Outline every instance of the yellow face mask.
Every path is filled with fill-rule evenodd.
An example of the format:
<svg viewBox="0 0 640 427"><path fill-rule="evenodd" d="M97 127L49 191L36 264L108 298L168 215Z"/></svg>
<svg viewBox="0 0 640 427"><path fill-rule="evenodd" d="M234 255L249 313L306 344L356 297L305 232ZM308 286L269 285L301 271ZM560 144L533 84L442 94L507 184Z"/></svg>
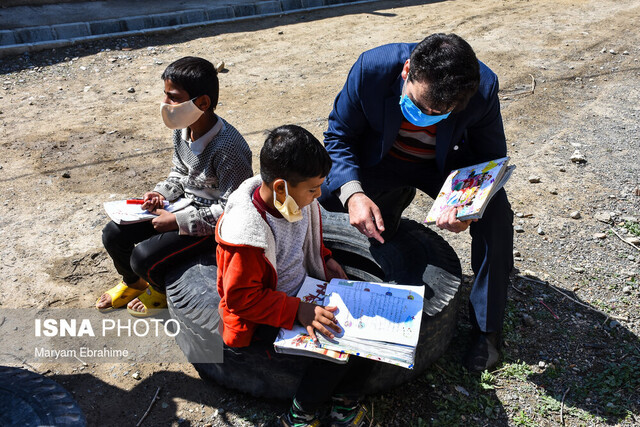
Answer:
<svg viewBox="0 0 640 427"><path fill-rule="evenodd" d="M280 203L277 199L275 191L274 192L274 204L275 208L279 211L286 220L293 223L298 221L303 218L301 210L295 201L288 193L288 188L287 183L288 182L284 181L285 185L285 191L286 197L284 202Z"/></svg>

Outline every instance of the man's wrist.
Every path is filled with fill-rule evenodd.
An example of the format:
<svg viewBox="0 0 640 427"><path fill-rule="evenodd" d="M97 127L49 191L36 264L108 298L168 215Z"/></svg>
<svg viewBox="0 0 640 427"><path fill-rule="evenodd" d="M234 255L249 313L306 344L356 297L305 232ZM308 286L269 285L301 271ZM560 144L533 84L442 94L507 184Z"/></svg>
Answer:
<svg viewBox="0 0 640 427"><path fill-rule="evenodd" d="M338 197L340 201L345 208L347 207L347 202L351 196L357 193L364 193L361 183L356 180L347 182L340 187Z"/></svg>

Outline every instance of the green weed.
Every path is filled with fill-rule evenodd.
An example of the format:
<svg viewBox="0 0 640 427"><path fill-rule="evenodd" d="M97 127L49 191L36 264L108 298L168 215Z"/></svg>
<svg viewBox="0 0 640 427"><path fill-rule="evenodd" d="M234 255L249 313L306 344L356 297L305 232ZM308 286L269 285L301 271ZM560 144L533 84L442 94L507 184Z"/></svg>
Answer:
<svg viewBox="0 0 640 427"><path fill-rule="evenodd" d="M626 221L623 226L630 233L638 237L640 237L640 223L630 222L631 221Z"/></svg>

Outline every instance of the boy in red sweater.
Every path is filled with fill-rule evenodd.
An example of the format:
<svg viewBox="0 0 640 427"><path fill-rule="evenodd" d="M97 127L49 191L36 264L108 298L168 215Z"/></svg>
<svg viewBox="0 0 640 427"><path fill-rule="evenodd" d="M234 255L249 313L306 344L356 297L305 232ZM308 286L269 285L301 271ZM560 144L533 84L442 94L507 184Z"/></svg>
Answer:
<svg viewBox="0 0 640 427"><path fill-rule="evenodd" d="M315 339L315 330L333 339L333 332L341 332L333 314L336 309L303 302L295 296L307 275L325 280L337 277L346 279L346 274L323 244L320 209L317 199L321 193L321 186L331 167L331 160L323 146L312 134L298 126L290 125L277 128L270 133L260 153L260 176L248 179L230 196L223 216L219 219L216 229L218 275L217 286L221 299L219 307L223 326L223 340L228 347L249 347L255 334L272 340L280 327L291 329L295 321L306 327L311 337ZM313 375L305 375L297 392L291 410L278 420L285 426L320 425L315 413L323 403L333 397L334 405L331 415L333 426L360 426L364 421L364 409L359 403L358 387L366 377L369 364L362 360L356 360L344 365L314 359ZM317 372L327 373L317 380Z"/></svg>

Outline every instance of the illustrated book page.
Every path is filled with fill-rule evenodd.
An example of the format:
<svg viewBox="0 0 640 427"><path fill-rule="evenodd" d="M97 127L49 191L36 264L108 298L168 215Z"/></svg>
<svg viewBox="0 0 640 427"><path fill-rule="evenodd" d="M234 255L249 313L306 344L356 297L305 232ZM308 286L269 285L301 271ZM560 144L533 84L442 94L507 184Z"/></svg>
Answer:
<svg viewBox="0 0 640 427"><path fill-rule="evenodd" d="M412 286L382 283L376 283L333 279L326 287L324 306L337 306L336 317L342 332L336 335L332 340L319 334L318 337L322 347L337 350L364 357L409 368L413 367L416 346L418 342L423 309L424 286Z"/></svg>
<svg viewBox="0 0 640 427"><path fill-rule="evenodd" d="M291 330L281 328L274 343L274 347L277 352L291 354L295 354L325 359L338 363L346 363L349 358L349 354L338 351L326 349L316 345L308 334L305 328L299 324L295 324ZM323 305L327 283L318 279L307 277L297 294L301 301Z"/></svg>

